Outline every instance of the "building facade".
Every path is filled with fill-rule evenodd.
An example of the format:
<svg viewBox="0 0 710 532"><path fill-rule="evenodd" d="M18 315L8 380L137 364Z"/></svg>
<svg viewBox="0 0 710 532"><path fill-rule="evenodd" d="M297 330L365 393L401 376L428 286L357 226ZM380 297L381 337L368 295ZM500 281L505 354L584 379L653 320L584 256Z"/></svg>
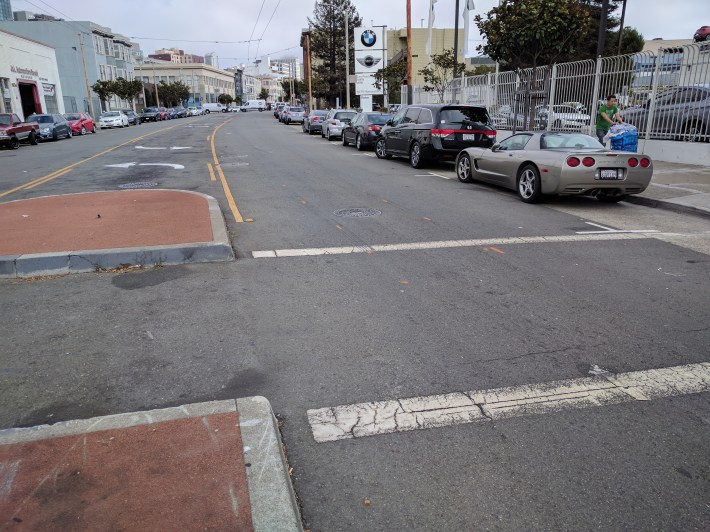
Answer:
<svg viewBox="0 0 710 532"><path fill-rule="evenodd" d="M87 21L31 20L26 21L0 21L0 29L50 46L55 49L57 65L59 69L62 99L65 112L89 112L97 116L101 111L101 103L97 95L86 89L99 80L111 81L119 77L126 79L133 79L134 75L133 69L134 49L138 46L126 37L114 32L109 28ZM109 108L131 108L132 102L121 101L115 97L107 103Z"/></svg>
<svg viewBox="0 0 710 532"><path fill-rule="evenodd" d="M208 65L217 68L219 68L219 62L217 54L215 52L211 52L204 55L204 62Z"/></svg>
<svg viewBox="0 0 710 532"><path fill-rule="evenodd" d="M0 0L0 20L13 20L13 15L11 3L11 0Z"/></svg>
<svg viewBox="0 0 710 532"><path fill-rule="evenodd" d="M54 48L38 42L0 30L0 112L15 113L24 119L34 113L64 113L65 111L59 72Z"/></svg>
<svg viewBox="0 0 710 532"><path fill-rule="evenodd" d="M235 77L233 72L229 72L212 67L206 64L195 63L191 64L178 64L149 60L141 64L135 64L135 78L141 80L144 84L146 92L154 91L154 86L162 81L168 84L180 81L190 88L190 96L187 104L212 103L217 102L220 94L228 94L235 98ZM145 101L141 100L143 95L139 95L139 103L145 106Z"/></svg>
<svg viewBox="0 0 710 532"><path fill-rule="evenodd" d="M169 49L163 49L157 50L152 54L148 55L149 58L175 63L184 64L201 63L205 63L205 57L193 54L186 54L183 50L175 48L171 48Z"/></svg>

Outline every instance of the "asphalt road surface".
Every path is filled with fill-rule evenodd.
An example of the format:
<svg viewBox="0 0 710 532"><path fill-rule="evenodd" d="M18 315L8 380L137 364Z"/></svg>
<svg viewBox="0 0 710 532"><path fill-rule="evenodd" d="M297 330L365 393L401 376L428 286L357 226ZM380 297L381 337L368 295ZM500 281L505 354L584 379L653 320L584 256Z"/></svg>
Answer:
<svg viewBox="0 0 710 532"><path fill-rule="evenodd" d="M541 205L525 205L511 192L485 185L458 183L450 164L414 170L403 160L384 160L278 123L269 112L198 117L128 128L0 152L0 201L136 185L193 190L215 196L223 209L238 260L229 263L166 267L127 273L80 274L48 279L0 281L0 427L8 428L217 399L264 395L283 418L285 443L306 525L313 530L710 529L710 393L692 393L674 380L670 396L597 403L592 408L532 409L511 417L457 425L444 415L412 429L319 443L314 437L307 411L377 401L406 403L405 399L510 387L524 400L555 381L650 370L710 362L710 225L706 219L627 204L606 205L587 198L558 198ZM237 210L232 207L218 174L211 180L212 142Z"/></svg>

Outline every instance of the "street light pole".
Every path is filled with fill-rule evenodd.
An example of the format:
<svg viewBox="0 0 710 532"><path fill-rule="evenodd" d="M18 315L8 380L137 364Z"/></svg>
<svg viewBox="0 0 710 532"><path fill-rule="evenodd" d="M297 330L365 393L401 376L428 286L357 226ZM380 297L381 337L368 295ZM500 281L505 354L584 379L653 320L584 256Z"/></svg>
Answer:
<svg viewBox="0 0 710 532"><path fill-rule="evenodd" d="M348 14L346 10L343 15L344 15L345 39L345 52L346 56L345 65L345 74L346 96L346 109L350 109L350 100L349 63L349 31Z"/></svg>
<svg viewBox="0 0 710 532"><path fill-rule="evenodd" d="M411 105L413 103L412 70L412 42L411 19L411 0L407 0L406 4L407 32L407 105Z"/></svg>
<svg viewBox="0 0 710 532"><path fill-rule="evenodd" d="M606 34L607 24L608 0L603 0L601 9L598 42L597 53L597 57L601 57L604 53L605 45Z"/></svg>
<svg viewBox="0 0 710 532"><path fill-rule="evenodd" d="M626 0L623 0L622 7L622 12L620 20L620 23L618 35L618 40L617 55L621 55L622 38L623 36L624 23L626 7Z"/></svg>
<svg viewBox="0 0 710 532"><path fill-rule="evenodd" d="M84 74L88 100L89 108L92 118L96 118L93 102L89 85L88 75L84 51L83 34L79 32L79 38L82 60Z"/></svg>

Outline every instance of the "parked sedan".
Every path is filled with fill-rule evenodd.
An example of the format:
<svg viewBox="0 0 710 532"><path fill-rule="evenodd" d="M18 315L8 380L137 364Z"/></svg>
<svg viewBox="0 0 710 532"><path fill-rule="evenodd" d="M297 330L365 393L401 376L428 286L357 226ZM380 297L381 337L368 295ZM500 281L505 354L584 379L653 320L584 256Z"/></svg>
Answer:
<svg viewBox="0 0 710 532"><path fill-rule="evenodd" d="M141 122L145 122L152 121L156 122L161 120L161 115L160 111L158 107L146 107L140 115Z"/></svg>
<svg viewBox="0 0 710 532"><path fill-rule="evenodd" d="M540 106L536 108L536 115L539 119L540 123L546 127L549 121L553 129L558 130L573 130L580 131L582 127L590 125L591 121L590 115L581 112L571 106L563 105L553 105L551 115L548 106Z"/></svg>
<svg viewBox="0 0 710 532"><path fill-rule="evenodd" d="M328 113L321 129L321 137L330 140L334 137L341 137L343 128L348 125L357 113L357 111L350 109L331 109Z"/></svg>
<svg viewBox="0 0 710 532"><path fill-rule="evenodd" d="M454 160L461 149L472 147L488 148L494 144L497 131L491 124L486 107L461 104L436 104L434 105L415 105L401 108L383 128L375 146L376 156L381 159L396 156L407 157L412 167L420 168L429 160Z"/></svg>
<svg viewBox="0 0 710 532"><path fill-rule="evenodd" d="M96 133L96 126L91 116L86 113L68 113L64 115L69 123L73 135L84 135L88 132Z"/></svg>
<svg viewBox="0 0 710 532"><path fill-rule="evenodd" d="M458 179L466 183L479 180L503 186L515 190L524 203L537 203L546 195L594 195L599 201L613 203L623 200L629 195L643 192L648 186L652 176L653 166L651 158L640 154L607 150L593 137L580 133L540 132L524 132L509 137L487 149L478 147L465 149L458 155L455 166Z"/></svg>
<svg viewBox="0 0 710 532"><path fill-rule="evenodd" d="M167 108L163 107L158 107L160 120L167 120L170 118L169 111Z"/></svg>
<svg viewBox="0 0 710 532"><path fill-rule="evenodd" d="M375 145L382 127L394 115L382 113L371 113L363 112L357 114L349 125L344 128L342 134L342 144L346 146L351 143L360 151L364 150Z"/></svg>
<svg viewBox="0 0 710 532"><path fill-rule="evenodd" d="M306 115L304 107L292 106L289 107L284 116L283 122L288 125L293 122L295 122L303 124Z"/></svg>
<svg viewBox="0 0 710 532"><path fill-rule="evenodd" d="M32 114L27 120L27 122L36 122L39 126L39 135L42 140L57 140L60 138L72 138L72 131L68 121L62 114Z"/></svg>
<svg viewBox="0 0 710 532"><path fill-rule="evenodd" d="M302 131L305 133L313 134L321 131L322 127L322 123L327 115L328 111L324 110L312 110L303 122L302 125Z"/></svg>
<svg viewBox="0 0 710 532"><path fill-rule="evenodd" d="M280 102L275 105L273 112L275 118L279 119L280 117L280 113L286 104L282 102Z"/></svg>
<svg viewBox="0 0 710 532"><path fill-rule="evenodd" d="M187 110L181 105L177 106L175 106L170 109L174 112L174 117L177 118L183 118L187 116Z"/></svg>
<svg viewBox="0 0 710 532"><path fill-rule="evenodd" d="M710 85L690 85L675 87L662 92L655 98L653 120L649 127L648 121L651 104L650 100L639 107L627 108L621 114L624 121L633 124L641 131L651 128L651 138L666 138L691 141L689 142L710 141Z"/></svg>
<svg viewBox="0 0 710 532"><path fill-rule="evenodd" d="M99 119L99 129L118 127L128 127L129 125L128 117L121 111L111 111L102 113Z"/></svg>
<svg viewBox="0 0 710 532"><path fill-rule="evenodd" d="M141 121L138 115L132 110L122 110L122 112L126 115L128 119L129 125L140 125Z"/></svg>

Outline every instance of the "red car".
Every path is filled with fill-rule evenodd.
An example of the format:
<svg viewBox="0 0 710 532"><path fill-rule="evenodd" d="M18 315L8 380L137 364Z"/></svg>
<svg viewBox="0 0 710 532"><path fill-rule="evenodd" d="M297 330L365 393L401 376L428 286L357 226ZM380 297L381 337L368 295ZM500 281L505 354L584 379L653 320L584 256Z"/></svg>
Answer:
<svg viewBox="0 0 710 532"><path fill-rule="evenodd" d="M710 26L703 26L697 30L694 35L694 42L710 41Z"/></svg>
<svg viewBox="0 0 710 532"><path fill-rule="evenodd" d="M168 109L164 107L159 107L160 119L161 120L167 120L170 118Z"/></svg>
<svg viewBox="0 0 710 532"><path fill-rule="evenodd" d="M86 113L68 113L64 115L69 123L72 132L72 136L79 135L84 135L89 131L96 134L96 126L91 116Z"/></svg>

